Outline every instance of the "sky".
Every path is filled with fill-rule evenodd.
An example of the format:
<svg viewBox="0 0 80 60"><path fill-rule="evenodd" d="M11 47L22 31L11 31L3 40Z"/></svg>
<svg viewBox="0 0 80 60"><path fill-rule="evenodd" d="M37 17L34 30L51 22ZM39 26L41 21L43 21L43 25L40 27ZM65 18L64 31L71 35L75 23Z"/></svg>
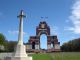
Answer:
<svg viewBox="0 0 80 60"><path fill-rule="evenodd" d="M58 39L58 40L60 43L61 46L63 43L68 42L68 41L73 39L80 38L80 0L0 0L0 33L3 33L8 41L17 41L18 39L19 22L19 18L16 17L19 15L19 14L22 9L27 17L25 18L24 19L24 41L25 43L28 42L30 36L35 36L36 34L36 26L38 26L41 20L42 21L46 21L46 22L50 28L51 35L57 35ZM47 46L46 41L47 39L44 34L39 38L41 38L40 41L41 39L42 48L45 48ZM49 18L44 18L46 17L47 17ZM45 44L43 43L44 41L45 43ZM41 18L42 16L43 18Z"/></svg>

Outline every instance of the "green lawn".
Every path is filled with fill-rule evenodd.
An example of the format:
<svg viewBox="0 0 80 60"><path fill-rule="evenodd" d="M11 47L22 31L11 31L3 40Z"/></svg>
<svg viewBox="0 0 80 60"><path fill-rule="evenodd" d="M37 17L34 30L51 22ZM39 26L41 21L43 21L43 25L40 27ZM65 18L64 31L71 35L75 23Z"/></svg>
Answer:
<svg viewBox="0 0 80 60"><path fill-rule="evenodd" d="M52 56L51 56L48 54L34 54L32 55L33 59L34 60L53 60Z"/></svg>
<svg viewBox="0 0 80 60"><path fill-rule="evenodd" d="M53 58L53 60L80 60L80 52L62 52L64 53L60 52L62 53L52 53L51 55Z"/></svg>
<svg viewBox="0 0 80 60"><path fill-rule="evenodd" d="M80 52L61 52L59 53L53 53L41 54L32 54L33 60L80 60Z"/></svg>

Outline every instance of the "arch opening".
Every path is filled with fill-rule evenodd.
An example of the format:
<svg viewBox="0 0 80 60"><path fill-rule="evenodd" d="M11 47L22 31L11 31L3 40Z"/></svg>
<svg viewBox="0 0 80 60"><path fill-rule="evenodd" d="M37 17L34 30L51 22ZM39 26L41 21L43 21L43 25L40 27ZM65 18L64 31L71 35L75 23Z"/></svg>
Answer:
<svg viewBox="0 0 80 60"><path fill-rule="evenodd" d="M47 38L46 34L42 34L40 37L40 49L47 49Z"/></svg>
<svg viewBox="0 0 80 60"><path fill-rule="evenodd" d="M35 49L35 42L32 42L32 49Z"/></svg>

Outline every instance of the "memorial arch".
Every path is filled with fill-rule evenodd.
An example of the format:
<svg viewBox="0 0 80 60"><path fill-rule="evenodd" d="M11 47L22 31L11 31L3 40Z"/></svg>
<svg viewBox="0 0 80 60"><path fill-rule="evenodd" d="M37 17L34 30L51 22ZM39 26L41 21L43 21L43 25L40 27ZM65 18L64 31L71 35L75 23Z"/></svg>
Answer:
<svg viewBox="0 0 80 60"><path fill-rule="evenodd" d="M30 51L40 51L41 50L40 47L41 49L40 42L40 37L42 34L46 34L47 38L47 51L51 52L54 51L60 51L60 42L58 42L58 39L56 35L55 36L51 36L50 32L50 28L46 22L44 21L43 21L38 24L40 25L36 27L36 36L30 36L30 40L29 38L27 45L27 49L25 50ZM51 47L51 45L52 45L52 46Z"/></svg>

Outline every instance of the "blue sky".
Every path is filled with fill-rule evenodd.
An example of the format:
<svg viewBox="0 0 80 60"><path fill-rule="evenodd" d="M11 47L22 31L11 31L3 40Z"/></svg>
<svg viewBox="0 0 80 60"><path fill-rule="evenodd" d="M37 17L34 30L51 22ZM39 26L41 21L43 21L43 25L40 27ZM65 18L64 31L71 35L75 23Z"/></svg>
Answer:
<svg viewBox="0 0 80 60"><path fill-rule="evenodd" d="M61 43L61 45L65 42L66 42L75 38L79 38L80 36L80 0L0 0L0 32L4 34L5 35L7 40L18 40L18 36L19 24L19 18L18 20L17 15L19 15L20 10L24 10L25 15L26 13L27 18L24 19L24 42L27 42L29 38L29 36L33 36L36 35L36 26L38 26L39 22L42 21L46 21L49 26L50 26L51 30L51 35L57 35L60 43ZM41 38L41 41L45 39L43 38ZM46 43L45 46L42 42L42 46L43 44L45 48ZM43 19L40 17L44 17ZM49 18L44 18L47 17Z"/></svg>

